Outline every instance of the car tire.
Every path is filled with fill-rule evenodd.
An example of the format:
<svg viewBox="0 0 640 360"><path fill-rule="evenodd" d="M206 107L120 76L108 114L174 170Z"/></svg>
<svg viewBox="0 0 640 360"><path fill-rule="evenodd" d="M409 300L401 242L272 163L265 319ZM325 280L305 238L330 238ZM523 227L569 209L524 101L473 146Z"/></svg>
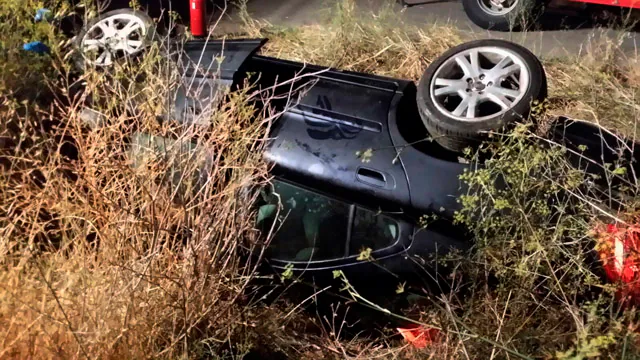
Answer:
<svg viewBox="0 0 640 360"><path fill-rule="evenodd" d="M129 8L123 8L106 12L88 22L74 40L75 50L75 66L82 70L89 66L108 68L116 62L124 59L137 57L147 49L156 37L156 27L150 16L143 12ZM117 38L118 34L113 32L126 30L128 25L134 27L128 35L123 33L122 37ZM92 55L91 51L97 47L97 54Z"/></svg>
<svg viewBox="0 0 640 360"><path fill-rule="evenodd" d="M511 1L511 5L507 8L498 9L491 0L462 0L464 10L471 21L483 29L502 31L519 30L524 30L533 25L544 11L545 2L541 0L496 0L494 2L503 4L506 2Z"/></svg>
<svg viewBox="0 0 640 360"><path fill-rule="evenodd" d="M474 147L486 138L488 132L502 129L528 117L534 103L543 101L547 94L547 81L543 66L534 54L522 46L504 40L479 40L462 44L447 51L427 68L419 82L417 92L417 102L420 115L423 122L432 138L443 147L451 151L461 152L469 146ZM472 57L479 60L472 62Z"/></svg>

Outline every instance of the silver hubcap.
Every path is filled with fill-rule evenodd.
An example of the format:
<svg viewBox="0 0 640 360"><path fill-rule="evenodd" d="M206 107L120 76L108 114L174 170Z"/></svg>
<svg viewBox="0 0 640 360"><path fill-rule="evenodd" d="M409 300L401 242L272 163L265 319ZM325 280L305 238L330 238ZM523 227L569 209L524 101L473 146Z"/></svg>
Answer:
<svg viewBox="0 0 640 360"><path fill-rule="evenodd" d="M477 0L480 7L485 13L496 16L505 15L513 10L517 4L519 0Z"/></svg>
<svg viewBox="0 0 640 360"><path fill-rule="evenodd" d="M85 57L90 63L100 66L107 66L111 65L115 57L131 55L139 51L144 46L144 40L148 30L143 20L136 16L131 14L119 14L102 19L90 28L82 40L82 50Z"/></svg>
<svg viewBox="0 0 640 360"><path fill-rule="evenodd" d="M448 59L437 69L430 86L430 95L433 102L440 112L454 119L466 121L476 121L502 115L512 108L522 100L530 84L530 73L522 58L514 52L505 48L493 47L480 47L463 51Z"/></svg>

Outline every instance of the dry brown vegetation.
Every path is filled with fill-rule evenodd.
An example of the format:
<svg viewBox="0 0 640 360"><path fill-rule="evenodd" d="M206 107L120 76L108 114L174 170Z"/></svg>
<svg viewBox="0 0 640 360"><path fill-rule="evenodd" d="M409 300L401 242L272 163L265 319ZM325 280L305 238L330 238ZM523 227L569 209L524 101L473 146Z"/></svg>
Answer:
<svg viewBox="0 0 640 360"><path fill-rule="evenodd" d="M79 117L81 99L68 99L25 106L4 98L3 109L5 148L3 159L7 161L2 173L2 229L1 320L4 338L1 357L20 358L106 358L183 357L202 356L230 341L234 346L228 350L242 352L244 343L253 337L248 324L243 326L241 301L253 264L239 255L240 245L252 246L257 236L251 229L250 209L243 205L252 199L238 198L238 187L263 180L265 172L259 153L264 124L247 108L242 94L236 95L212 120L214 124L193 151L187 147L192 136L205 135L204 129L158 125L151 111L140 110L135 117L125 115L124 108L132 92L112 87L108 78L92 79L89 73L86 79L94 83L91 94L98 111L122 116L108 116L103 127L88 130ZM128 133L133 129L179 139L175 143L163 143L164 156L138 154L134 169L127 144ZM218 159L194 195L195 175L205 159L201 148L209 148ZM149 102L164 100L168 87L154 82L150 71L147 84L154 87L153 98L144 98ZM140 139L137 144L145 148L153 148L152 140ZM100 104L98 98L109 99L108 103ZM270 323L251 321L262 326Z"/></svg>
<svg viewBox="0 0 640 360"><path fill-rule="evenodd" d="M257 246L257 233L252 230L251 198L238 190L266 179L266 167L260 160L260 150L271 118L252 109L247 91L234 94L210 119L210 127L181 126L156 120L179 77L153 51L142 64L124 64L111 74L92 70L77 78L66 76L69 64L54 53L51 58L14 51L2 54L2 87L16 92L4 92L0 98L1 129L0 220L0 326L2 334L0 358L198 358L216 356L239 356L272 343L283 334L276 321L278 310L251 306L247 286L255 265L242 251ZM21 1L0 4L0 16L7 29L27 21L35 2L24 8L24 18L11 23L11 10L25 6ZM52 65L37 77L38 91L15 82L33 71L33 60ZM89 128L81 118L84 104L103 114L101 126ZM144 132L175 139L174 143L158 138L134 138L135 156L131 156L131 132ZM130 79L145 77L144 86L139 86ZM5 46L18 48L21 37ZM23 35L34 36L35 32L28 28ZM203 162L211 165L203 174ZM288 342L276 341L285 348ZM191 147L192 138L200 139Z"/></svg>
<svg viewBox="0 0 640 360"><path fill-rule="evenodd" d="M311 320L297 305L284 301L269 305L254 301L251 282L256 264L245 254L260 247L260 238L253 228L252 197L241 189L267 181L268 175L259 153L275 113L255 111L248 100L259 95L249 88L231 96L203 127L158 122L156 116L165 113L166 97L180 79L154 49L141 64L122 65L110 76L92 70L69 82L67 59L55 50L51 58L34 56L16 50L25 38L44 37L54 43L61 41L48 28L28 22L36 1L0 1L0 34L17 34L0 44L0 89L0 358L68 359L75 358L240 358L248 354L264 358L277 355L289 358L552 358L634 358L634 331L638 322L634 310L620 315L608 291L590 303L580 303L581 286L603 287L579 252L591 243L585 231L594 211L586 205L566 219L566 228L559 230L542 209L528 209L515 222L495 224L495 215L485 214L474 230L483 235L479 254L463 266L478 286L464 299L453 293L441 298L425 297L413 313L417 321L445 329L443 343L418 352L397 339L339 338L340 321ZM282 30L247 18L247 33L271 38L264 51L268 55L351 70L418 80L424 68L444 50L463 41L454 28L443 27L419 29L399 25L396 15L387 10L366 19L355 16L352 1L340 2L329 24ZM549 114L562 114L604 123L626 134L635 134L639 82L634 58L621 68L611 64L616 48L606 44L594 47L588 60L545 60L550 85ZM523 146L523 137L504 141L503 156L513 166L537 159L536 167L548 169L569 190L577 184L566 168L553 168L561 155ZM515 167L513 178L524 186L503 200L508 204L549 195L527 172ZM87 104L106 116L101 127L89 128L81 118L82 106ZM134 137L134 146L149 149L131 157L131 136L135 131L156 134L157 138ZM538 230L517 228L513 240L499 236L529 218ZM568 227L576 233L577 243L566 247L558 235ZM490 289L485 272L494 272L503 285ZM487 177L504 170L505 163L496 163ZM531 286L536 286L549 296L532 295ZM82 81L88 85L84 92L74 91ZM488 194L478 192L476 201L485 201ZM537 283L531 273L544 278ZM513 246L516 240L528 246Z"/></svg>

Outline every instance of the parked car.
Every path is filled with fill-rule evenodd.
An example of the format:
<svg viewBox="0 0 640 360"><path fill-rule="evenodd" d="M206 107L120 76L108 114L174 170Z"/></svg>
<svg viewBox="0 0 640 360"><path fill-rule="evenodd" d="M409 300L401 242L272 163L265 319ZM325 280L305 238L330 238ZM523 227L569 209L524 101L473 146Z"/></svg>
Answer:
<svg viewBox="0 0 640 360"><path fill-rule="evenodd" d="M520 30L533 24L538 20L544 11L544 8L553 0L463 0L462 3L467 16L477 25L484 29L501 31ZM636 9L640 8L640 3L629 0L616 1L606 0L570 0L573 4L587 6L600 5L606 7L622 9Z"/></svg>

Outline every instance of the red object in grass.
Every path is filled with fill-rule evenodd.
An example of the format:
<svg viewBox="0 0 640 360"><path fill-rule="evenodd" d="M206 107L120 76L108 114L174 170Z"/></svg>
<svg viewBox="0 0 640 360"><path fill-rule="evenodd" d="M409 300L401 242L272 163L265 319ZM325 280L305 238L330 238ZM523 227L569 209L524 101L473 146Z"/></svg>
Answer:
<svg viewBox="0 0 640 360"><path fill-rule="evenodd" d="M612 282L619 284L617 295L620 300L627 302L640 303L640 226L632 225L616 225L608 224L597 226L595 230L597 237L597 244L596 248L608 279Z"/></svg>
<svg viewBox="0 0 640 360"><path fill-rule="evenodd" d="M438 341L440 333L438 329L422 327L415 328L408 329L404 328L397 328L397 329L406 341L414 346L415 348L422 349L433 343Z"/></svg>
<svg viewBox="0 0 640 360"><path fill-rule="evenodd" d="M190 22L191 32L193 36L197 37L201 37L205 36L207 31L206 20L206 0L190 0Z"/></svg>

